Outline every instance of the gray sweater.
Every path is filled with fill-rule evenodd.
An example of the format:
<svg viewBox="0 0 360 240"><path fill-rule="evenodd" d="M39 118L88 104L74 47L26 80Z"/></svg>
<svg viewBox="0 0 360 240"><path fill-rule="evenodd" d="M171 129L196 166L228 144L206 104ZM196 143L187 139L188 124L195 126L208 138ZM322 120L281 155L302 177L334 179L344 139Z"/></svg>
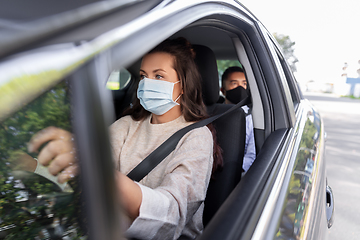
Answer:
<svg viewBox="0 0 360 240"><path fill-rule="evenodd" d="M142 192L142 201L139 215L134 221L126 232L127 236L143 239L175 239L181 237L195 238L203 230L202 218L204 202L213 164L213 141L211 132L206 126L189 131L179 142L175 150L171 153L154 169L142 180L138 183ZM114 159L116 168L126 175L148 155L176 131L190 124L181 116L173 121L161 124L150 124L151 116L142 121L133 121L130 116L125 116L111 125L110 132Z"/></svg>

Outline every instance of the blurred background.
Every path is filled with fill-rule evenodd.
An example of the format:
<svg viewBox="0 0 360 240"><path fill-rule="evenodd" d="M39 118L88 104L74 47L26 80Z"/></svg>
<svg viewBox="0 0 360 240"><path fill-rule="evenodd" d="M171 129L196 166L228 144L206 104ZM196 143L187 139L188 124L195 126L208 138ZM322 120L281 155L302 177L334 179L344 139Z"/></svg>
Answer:
<svg viewBox="0 0 360 240"><path fill-rule="evenodd" d="M333 227L329 231L328 240L353 239L359 239L360 231L358 225L360 221L360 162L360 35L359 27L360 21L360 2L351 0L336 1L332 0L300 1L278 0L269 1L263 0L240 0L255 15L276 38L283 51L306 98L310 100L320 112L323 119L327 135L326 146L326 159L328 182L333 189L335 198L335 219Z"/></svg>
<svg viewBox="0 0 360 240"><path fill-rule="evenodd" d="M272 1L258 0L245 0L241 2L254 13L270 32L277 36L288 37L293 45L290 46L285 44L287 50L292 47L292 54L298 62L289 56L291 63L295 62L295 74L303 90L334 93L340 95L353 95L360 98L360 85L356 84L356 78L359 78L360 70L360 47L359 40L360 34L359 30L360 16L359 12L360 6L360 2L351 0L337 1L332 0L328 1L320 0L312 1L308 0L302 1L296 1L276 0Z"/></svg>

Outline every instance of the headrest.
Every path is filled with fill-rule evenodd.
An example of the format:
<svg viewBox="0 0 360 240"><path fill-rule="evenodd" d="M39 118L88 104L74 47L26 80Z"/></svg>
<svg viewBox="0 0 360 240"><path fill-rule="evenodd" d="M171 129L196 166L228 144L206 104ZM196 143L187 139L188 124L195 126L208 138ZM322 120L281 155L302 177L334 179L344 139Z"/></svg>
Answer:
<svg viewBox="0 0 360 240"><path fill-rule="evenodd" d="M219 82L217 64L215 55L211 49L205 46L199 45L193 45L193 49L196 54L195 59L195 63L197 64L199 72L202 78L202 86L203 98L205 105L209 106L214 104L218 101L219 97Z"/></svg>

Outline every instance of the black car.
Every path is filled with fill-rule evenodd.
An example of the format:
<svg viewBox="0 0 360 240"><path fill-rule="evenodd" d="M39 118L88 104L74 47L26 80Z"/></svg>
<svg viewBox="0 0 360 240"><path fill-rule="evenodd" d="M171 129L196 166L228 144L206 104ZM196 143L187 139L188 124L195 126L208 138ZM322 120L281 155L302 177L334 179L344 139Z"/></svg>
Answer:
<svg viewBox="0 0 360 240"><path fill-rule="evenodd" d="M240 65L245 68L251 94L252 111L257 158L244 177L236 167L238 159L231 159L231 152L236 149L225 149L224 154L225 165L221 177L210 185L205 205L205 228L199 239L325 239L333 220L334 201L331 189L327 184L324 158L325 140L324 128L320 115L303 96L294 77L275 40L257 18L238 1L173 0L75 1L14 0L2 2L0 10L0 153L0 238L9 239L117 239L122 238L121 212L116 203L113 170L107 127L122 115L124 110L130 106L136 95L141 57L158 44L168 38L184 37L200 49L207 49L205 55L198 62L203 81L203 94L209 113L219 105L219 77L226 66ZM49 126L55 126L73 132L76 143L81 173L65 185L61 185L40 175L26 171L18 157L27 152L27 143L35 133ZM219 140L226 139L231 129L231 123L215 124Z"/></svg>

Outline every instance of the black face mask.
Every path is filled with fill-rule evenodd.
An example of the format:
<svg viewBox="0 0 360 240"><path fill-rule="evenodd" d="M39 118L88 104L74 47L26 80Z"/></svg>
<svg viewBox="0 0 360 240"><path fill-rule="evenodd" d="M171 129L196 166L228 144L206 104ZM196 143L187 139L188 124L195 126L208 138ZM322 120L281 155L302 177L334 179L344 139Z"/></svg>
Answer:
<svg viewBox="0 0 360 240"><path fill-rule="evenodd" d="M236 104L243 100L244 99L248 96L248 91L241 86L238 87L231 90L226 91L226 99L230 101L231 103Z"/></svg>

